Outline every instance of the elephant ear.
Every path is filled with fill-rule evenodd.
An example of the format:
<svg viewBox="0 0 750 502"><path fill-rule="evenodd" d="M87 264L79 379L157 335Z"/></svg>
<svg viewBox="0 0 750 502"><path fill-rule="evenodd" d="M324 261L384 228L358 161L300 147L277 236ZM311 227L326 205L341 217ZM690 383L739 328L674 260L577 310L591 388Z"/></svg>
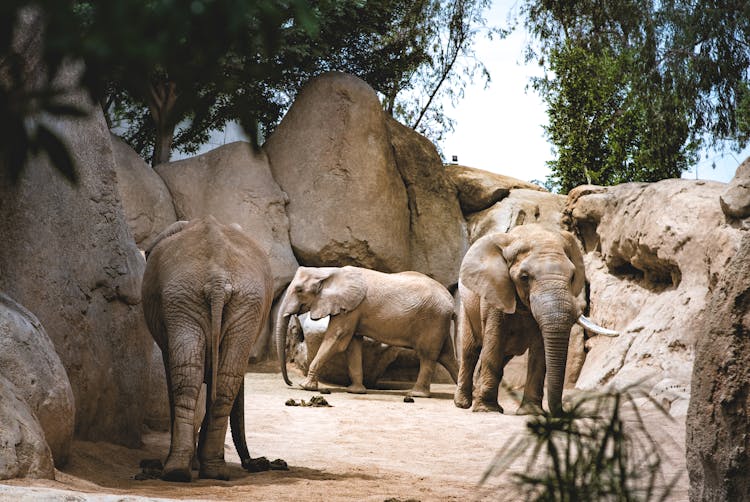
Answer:
<svg viewBox="0 0 750 502"><path fill-rule="evenodd" d="M183 230L189 223L189 221L182 220L171 224L171 225L158 234L147 247L144 254L147 259L155 247L163 240Z"/></svg>
<svg viewBox="0 0 750 502"><path fill-rule="evenodd" d="M574 296L578 296L581 292L585 283L585 268L581 251L578 243L575 237L570 233L563 230L562 235L565 241L564 247L566 254L575 267L575 270L572 283L572 292Z"/></svg>
<svg viewBox="0 0 750 502"><path fill-rule="evenodd" d="M514 313L516 309L516 290L509 273L509 269L503 253L503 248L510 244L511 239L507 234L493 233L478 239L469 249L462 262L459 275L462 284L494 306L501 309L505 313Z"/></svg>
<svg viewBox="0 0 750 502"><path fill-rule="evenodd" d="M355 267L348 266L341 268L334 268L328 269L321 281L317 298L310 307L310 318L315 320L351 311L357 307L364 299L367 289L364 275L361 270Z"/></svg>

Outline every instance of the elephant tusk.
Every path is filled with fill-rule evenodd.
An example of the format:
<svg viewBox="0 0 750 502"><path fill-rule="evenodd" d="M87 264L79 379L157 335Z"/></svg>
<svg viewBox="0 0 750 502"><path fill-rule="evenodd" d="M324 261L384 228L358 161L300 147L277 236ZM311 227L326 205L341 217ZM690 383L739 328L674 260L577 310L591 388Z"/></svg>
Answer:
<svg viewBox="0 0 750 502"><path fill-rule="evenodd" d="M582 315L580 315L576 322L585 329L595 334L601 335L609 337L615 337L619 336L619 332L602 327L594 323L589 319Z"/></svg>

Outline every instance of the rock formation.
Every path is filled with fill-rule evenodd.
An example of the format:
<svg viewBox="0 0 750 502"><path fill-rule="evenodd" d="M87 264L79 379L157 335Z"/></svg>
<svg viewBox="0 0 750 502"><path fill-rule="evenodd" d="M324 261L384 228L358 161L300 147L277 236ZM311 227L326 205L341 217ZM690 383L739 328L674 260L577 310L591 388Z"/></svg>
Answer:
<svg viewBox="0 0 750 502"><path fill-rule="evenodd" d="M468 214L466 218L469 230L470 241L473 242L489 232L506 232L516 226L532 223L538 223L548 225L554 228L561 228L561 216L567 197L551 193L525 188L510 190L507 196L499 200L489 207L475 213Z"/></svg>
<svg viewBox="0 0 750 502"><path fill-rule="evenodd" d="M116 135L112 134L111 139L115 162L118 192L122 203L129 229L140 249L146 249L151 239L176 220L176 216L170 192L159 175L126 143Z"/></svg>
<svg viewBox="0 0 750 502"><path fill-rule="evenodd" d="M50 449L45 440L44 432L29 406L18 394L22 393L7 379L0 375L0 431L0 480L22 477L54 479L54 468L52 455Z"/></svg>
<svg viewBox="0 0 750 502"><path fill-rule="evenodd" d="M728 218L735 219L741 219L750 217L750 157L738 166L735 175L729 183L726 189L720 198L721 207Z"/></svg>
<svg viewBox="0 0 750 502"><path fill-rule="evenodd" d="M750 393L748 387L750 380L750 345L747 338L750 333L750 233L744 230L737 253L719 273L702 320L696 327L695 359L692 372L692 385L686 432L687 462L690 480L690 500L750 501ZM750 173L750 163L747 159L738 168L735 177L721 197L721 207L730 221L744 215L748 218L747 204L750 199L750 185L747 178Z"/></svg>
<svg viewBox="0 0 750 502"><path fill-rule="evenodd" d="M510 194L511 190L524 189L539 191L544 191L541 187L512 177L494 173L475 168L457 165L447 165L446 171L458 189L458 196L462 211L466 214L481 211L490 207Z"/></svg>
<svg viewBox="0 0 750 502"><path fill-rule="evenodd" d="M356 77L339 73L327 73L312 80L302 89L288 112L263 147L269 157L274 178L290 198L287 208L291 229L290 238L292 247L301 264L309 266L333 266L356 265L388 272L402 271L410 268L409 212L406 191L397 170L381 105L373 89Z"/></svg>
<svg viewBox="0 0 750 502"><path fill-rule="evenodd" d="M738 248L739 232L725 224L718 200L725 187L723 183L672 179L650 184L632 183L609 187L580 186L571 191L565 214L566 221L580 238L584 246L589 298L589 316L598 323L622 332L618 338L595 337L587 341L590 349L576 386L582 389L597 389L610 382L620 388L638 383L675 415L685 415L690 389L690 376L696 339L700 331L700 321L707 311L706 295Z"/></svg>
<svg viewBox="0 0 750 502"><path fill-rule="evenodd" d="M75 414L73 394L68 377L52 342L38 320L33 314L4 294L0 293L0 375L13 384L17 391L16 396L25 402L43 431L43 438L49 446L57 468L65 465L73 438ZM9 427L8 422L0 422ZM4 462L0 457L0 465Z"/></svg>
<svg viewBox="0 0 750 502"><path fill-rule="evenodd" d="M410 219L410 269L418 271L433 278L447 287L456 285L461 260L468 247L467 231L458 202L456 188L448 176L435 147L428 139L389 117L386 122L391 143L393 147L395 164L406 188Z"/></svg>
<svg viewBox="0 0 750 502"><path fill-rule="evenodd" d="M54 344L70 380L76 404L76 434L83 439L111 441L133 446L139 444L144 411L141 405L147 389L143 375L148 373L151 343L140 307L140 282L145 265L129 231L118 195L110 134L100 108L91 104L82 94L67 95L62 102L90 111L88 118L61 118L49 121L47 125L59 134L71 154L78 176L78 183L73 187L52 168L46 156L36 155L29 160L16 184L11 183L6 169L0 169L0 233L4 241L0 249L0 289L36 315ZM64 88L76 80L78 69L70 65L60 74L58 83ZM39 38L24 44L30 61L40 49ZM39 36L39 31L22 31L22 35Z"/></svg>
<svg viewBox="0 0 750 502"><path fill-rule="evenodd" d="M274 277L275 294L279 294L292 278L298 265L289 243L289 221L284 210L288 199L273 179L265 152L254 153L247 142L234 142L195 157L156 166L156 171L163 178L171 193L178 220L185 220L212 215L219 221L227 224L238 223L258 244L269 256Z"/></svg>

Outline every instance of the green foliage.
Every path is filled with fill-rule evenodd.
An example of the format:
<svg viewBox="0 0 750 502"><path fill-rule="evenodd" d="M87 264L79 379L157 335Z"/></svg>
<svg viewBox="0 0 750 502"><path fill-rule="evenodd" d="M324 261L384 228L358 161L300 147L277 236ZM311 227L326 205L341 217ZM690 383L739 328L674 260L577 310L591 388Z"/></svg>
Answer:
<svg viewBox="0 0 750 502"><path fill-rule="evenodd" d="M562 415L554 416L548 413L532 416L527 423L528 434L507 444L496 456L484 474L480 483L484 484L489 478L511 471L511 465L525 455L529 455L522 472L510 472L513 489L505 496L510 500L571 502L634 501L665 500L679 478L679 474L667 481L662 474L662 454L658 440L650 435L641 415L636 398L653 406L667 418L672 419L659 405L632 387L621 392L613 391L579 396Z"/></svg>
<svg viewBox="0 0 750 502"><path fill-rule="evenodd" d="M326 71L341 71L358 76L369 83L383 98L385 109L397 118L436 140L452 127L441 108L440 94L459 97L468 81L480 70L488 78L481 64L472 59L471 45L490 0L463 0L456 2L433 0L328 0L315 2L310 15L317 29L313 32L298 25L283 26L279 33L279 40L275 52L251 61L241 55L255 53L251 46L226 59L228 65L215 74L207 75L202 86L188 87L177 82L177 102L170 125L177 128L172 147L184 152L193 152L204 143L209 130L222 128L227 122L235 120L251 128L258 127L262 136L268 136L303 85L311 78ZM115 77L107 106L113 121L130 124L123 137L143 155L148 157L159 133L155 127L150 93L144 94L133 88L123 88ZM195 99L202 95L211 103L198 115L189 107L179 106L181 101ZM247 71L248 65L261 65L269 71L259 76ZM230 86L226 80L229 74L235 80ZM188 40L188 46L197 42Z"/></svg>
<svg viewBox="0 0 750 502"><path fill-rule="evenodd" d="M564 193L581 183L612 184L628 181L649 181L678 176L696 160L696 154L702 147L727 144L739 150L745 146L749 134L750 100L744 99L750 65L750 6L744 2L721 0L706 2L675 0L664 2L627 0L618 2L528 0L521 9L527 26L536 38L536 47L529 48L528 59L538 59L545 69L545 76L531 83L547 103L550 122L546 132L558 155L550 164L552 174L548 183Z"/></svg>
<svg viewBox="0 0 750 502"><path fill-rule="evenodd" d="M164 0L7 0L0 4L0 117L0 156L13 181L17 178L30 153L44 150L62 173L73 180L72 161L59 137L45 124L52 117L83 114L81 110L66 105L65 94L82 87L93 99L123 109L136 100L145 100L174 85L185 99L171 100L166 96L155 128L171 128L183 117L193 117L195 126L208 127L214 122L216 103L225 104L220 96L247 93L247 97L233 104L238 106L255 98L254 88L243 88L246 81L263 82L265 76L277 72L270 58L280 46L282 31L292 28L313 35L317 32L316 18L305 0L194 0L188 3ZM79 80L64 88L57 83L65 65L72 61L83 62L83 71ZM27 48L33 41L40 49L40 64L36 65L37 54ZM255 127L257 121L246 115L240 118L245 126ZM261 118L265 110L253 111Z"/></svg>

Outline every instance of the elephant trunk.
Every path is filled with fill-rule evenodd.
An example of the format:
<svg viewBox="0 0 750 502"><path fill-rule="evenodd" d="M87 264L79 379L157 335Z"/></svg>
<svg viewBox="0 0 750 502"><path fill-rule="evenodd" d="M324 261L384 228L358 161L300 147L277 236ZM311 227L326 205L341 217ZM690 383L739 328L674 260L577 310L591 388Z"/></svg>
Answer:
<svg viewBox="0 0 750 502"><path fill-rule="evenodd" d="M286 365L286 350L287 342L286 338L288 330L291 315L296 314L299 307L299 303L295 301L287 290L284 295L282 302L279 308L275 328L275 338L277 350L277 354L279 359L282 375L285 382L289 387L293 385L288 376Z"/></svg>
<svg viewBox="0 0 750 502"><path fill-rule="evenodd" d="M570 333L572 327L578 317L574 299L570 294L565 284L561 284L556 287L546 289L540 293L531 295L531 309L540 329L543 338L546 368L547 386L547 399L550 412L554 415L559 415L562 411L562 397Z"/></svg>

